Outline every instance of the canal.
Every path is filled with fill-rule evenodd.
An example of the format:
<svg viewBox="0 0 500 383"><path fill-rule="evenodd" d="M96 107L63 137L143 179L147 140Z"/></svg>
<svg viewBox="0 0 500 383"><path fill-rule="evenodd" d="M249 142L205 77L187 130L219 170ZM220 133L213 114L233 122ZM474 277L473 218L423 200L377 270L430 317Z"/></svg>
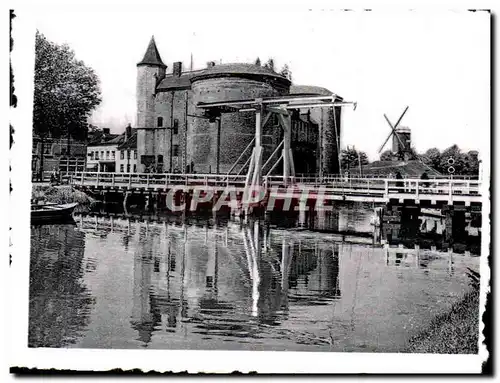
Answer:
<svg viewBox="0 0 500 383"><path fill-rule="evenodd" d="M278 350L380 352L397 352L405 349L410 338L425 328L437 314L447 311L468 289L467 267L479 271L479 258L472 252L445 251L433 242L428 247L417 241L394 245L384 240L380 230L371 225L372 210L347 208L317 216L272 216L265 219L246 222L226 217L195 217L161 216L156 217L80 215L71 224L31 226L29 329L29 347L59 347L127 349ZM435 242L437 224L422 219L419 226L432 228Z"/></svg>

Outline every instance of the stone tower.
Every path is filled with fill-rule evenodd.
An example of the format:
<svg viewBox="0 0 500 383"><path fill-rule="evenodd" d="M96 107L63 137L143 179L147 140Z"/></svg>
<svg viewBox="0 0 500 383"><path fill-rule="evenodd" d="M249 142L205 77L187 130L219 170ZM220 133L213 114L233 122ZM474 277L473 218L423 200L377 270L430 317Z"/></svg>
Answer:
<svg viewBox="0 0 500 383"><path fill-rule="evenodd" d="M155 142L164 143L164 130L157 129L157 123L155 117L155 99L156 87L159 81L165 77L165 72L167 67L163 62L159 53L153 36L151 39L145 54L142 60L137 65L136 99L137 105L137 121L136 119L137 133L138 171L143 172L150 168L158 163L158 154L161 152Z"/></svg>

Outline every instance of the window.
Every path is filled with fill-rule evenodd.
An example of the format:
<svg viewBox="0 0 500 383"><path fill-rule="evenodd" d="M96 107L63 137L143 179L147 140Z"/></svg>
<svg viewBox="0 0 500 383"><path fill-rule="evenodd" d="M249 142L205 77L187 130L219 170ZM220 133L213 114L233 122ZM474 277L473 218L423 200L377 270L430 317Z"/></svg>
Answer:
<svg viewBox="0 0 500 383"><path fill-rule="evenodd" d="M91 160L94 160L94 151L90 151L92 152L88 152L90 153L88 154Z"/></svg>
<svg viewBox="0 0 500 383"><path fill-rule="evenodd" d="M157 127L163 127L163 117L158 117L157 120Z"/></svg>
<svg viewBox="0 0 500 383"><path fill-rule="evenodd" d="M122 149L120 152L120 159L122 159L123 161L124 157L124 152Z"/></svg>
<svg viewBox="0 0 500 383"><path fill-rule="evenodd" d="M120 167L120 172L122 172L123 174L124 170L124 164L121 164Z"/></svg>
<svg viewBox="0 0 500 383"><path fill-rule="evenodd" d="M99 153L97 150L95 153L95 160L99 160Z"/></svg>
<svg viewBox="0 0 500 383"><path fill-rule="evenodd" d="M107 151L106 152L106 159L109 159L110 154L109 150Z"/></svg>
<svg viewBox="0 0 500 383"><path fill-rule="evenodd" d="M173 144L173 148L172 155L175 157L179 156L179 145L175 144L174 146Z"/></svg>
<svg viewBox="0 0 500 383"><path fill-rule="evenodd" d="M61 155L65 155L66 153L66 149L67 148L63 147L61 149Z"/></svg>
<svg viewBox="0 0 500 383"><path fill-rule="evenodd" d="M127 159L130 159L131 157L131 155L130 150L127 150Z"/></svg>
<svg viewBox="0 0 500 383"><path fill-rule="evenodd" d="M127 164L127 173L130 173L130 164Z"/></svg>
<svg viewBox="0 0 500 383"><path fill-rule="evenodd" d="M103 159L104 159L104 151L101 151L100 158Z"/></svg>
<svg viewBox="0 0 500 383"><path fill-rule="evenodd" d="M173 134L177 135L178 133L178 126L179 124L178 119L174 119L173 124Z"/></svg>
<svg viewBox="0 0 500 383"><path fill-rule="evenodd" d="M137 151L134 151L134 159L137 159Z"/></svg>
<svg viewBox="0 0 500 383"><path fill-rule="evenodd" d="M112 158L114 161L115 157L115 151L112 151Z"/></svg>
<svg viewBox="0 0 500 383"><path fill-rule="evenodd" d="M137 164L134 164L133 167L133 172L136 173L137 171Z"/></svg>
<svg viewBox="0 0 500 383"><path fill-rule="evenodd" d="M159 155L158 154L157 159L158 164L162 164L163 162L163 155Z"/></svg>

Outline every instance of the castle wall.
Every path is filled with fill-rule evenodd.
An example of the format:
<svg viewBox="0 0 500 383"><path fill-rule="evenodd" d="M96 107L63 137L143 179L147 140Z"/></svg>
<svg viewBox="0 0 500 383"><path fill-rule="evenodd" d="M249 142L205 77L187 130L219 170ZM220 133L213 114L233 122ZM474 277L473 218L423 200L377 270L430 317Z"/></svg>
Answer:
<svg viewBox="0 0 500 383"><path fill-rule="evenodd" d="M200 111L193 105L193 95L191 90L173 90L171 91L158 93L156 97L155 112L155 120L159 117L163 117L163 126L169 128L177 125L177 131L173 129L165 129L160 131L164 134L158 137L157 143L158 149L163 155L163 167L165 171L180 172L185 172L187 167L191 161L190 151L189 149L192 140L190 128L196 118L188 116L199 115ZM172 169L170 169L170 158L172 154Z"/></svg>
<svg viewBox="0 0 500 383"><path fill-rule="evenodd" d="M329 108L314 108L309 110L311 111L311 119L317 123L318 123L319 134L320 136L318 142L317 171L322 171L323 174L335 174L339 172L339 164L338 160L339 152L337 140L341 133L341 108L335 108L335 113Z"/></svg>
<svg viewBox="0 0 500 383"><path fill-rule="evenodd" d="M199 102L219 102L281 96L289 94L289 82L264 75L234 72L224 73L217 73L211 77L182 74L180 65L174 76L178 76L179 81L174 77L167 77L179 89L162 87L158 92L156 87L165 74L165 68L156 66L143 64L138 66L137 79L137 171L178 172L215 173L217 169L217 157L219 151L219 173L226 173L255 136L255 114L251 112L223 113L221 117L220 138L217 121L212 122L205 118L197 118L192 116L202 116L205 111L195 106ZM308 172L319 172L330 174L339 172L337 138L340 133L340 108L336 108L335 113L328 108L312 108L310 112L312 126L319 131L312 142L297 142L296 145L301 145L294 157L295 163L309 162L301 168ZM282 130L273 118L263 129L263 162L266 160L282 139ZM234 169L232 173L238 172L250 154L250 149ZM306 160L301 153L309 153ZM157 120L162 117L161 127ZM302 126L300 121L293 126ZM191 89L186 89L189 85L191 79ZM220 141L219 150L216 144Z"/></svg>
<svg viewBox="0 0 500 383"><path fill-rule="evenodd" d="M227 77L212 78L194 81L192 85L194 103L203 102L218 102L276 96L286 94L286 88L278 88L267 82L239 77ZM223 113L221 120L220 149L220 172L226 173L255 135L255 113ZM207 120L197 119L193 121L191 133L191 141L188 146L188 157L192 158L197 172L215 172L216 168L217 148L217 123L211 123ZM269 129L263 129L264 158L274 150L273 134ZM240 163L244 163L245 157ZM236 166L235 171L240 168Z"/></svg>
<svg viewBox="0 0 500 383"><path fill-rule="evenodd" d="M155 107L156 102L155 97L155 90L158 79L165 75L165 69L160 67L154 66L142 65L137 68L136 94L137 106L137 136L138 160L138 172L144 172L145 168L143 156L156 156L159 148L154 144L158 141L162 142L164 133L156 130Z"/></svg>

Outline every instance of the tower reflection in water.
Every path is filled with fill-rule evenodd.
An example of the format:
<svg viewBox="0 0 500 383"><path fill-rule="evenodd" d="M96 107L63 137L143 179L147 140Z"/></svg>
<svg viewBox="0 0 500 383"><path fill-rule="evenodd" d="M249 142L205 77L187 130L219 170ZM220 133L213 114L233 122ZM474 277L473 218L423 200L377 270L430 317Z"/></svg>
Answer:
<svg viewBox="0 0 500 383"><path fill-rule="evenodd" d="M224 227L161 225L142 227L134 259L134 297L131 324L138 334L138 339L146 346L150 343L154 332L165 332L196 333L206 336L257 337L263 326L275 326L286 320L293 306L322 305L340 297L339 278L339 249L337 244L327 244L310 238L304 241L295 238L289 233L267 228L258 221L245 225L229 223Z"/></svg>

